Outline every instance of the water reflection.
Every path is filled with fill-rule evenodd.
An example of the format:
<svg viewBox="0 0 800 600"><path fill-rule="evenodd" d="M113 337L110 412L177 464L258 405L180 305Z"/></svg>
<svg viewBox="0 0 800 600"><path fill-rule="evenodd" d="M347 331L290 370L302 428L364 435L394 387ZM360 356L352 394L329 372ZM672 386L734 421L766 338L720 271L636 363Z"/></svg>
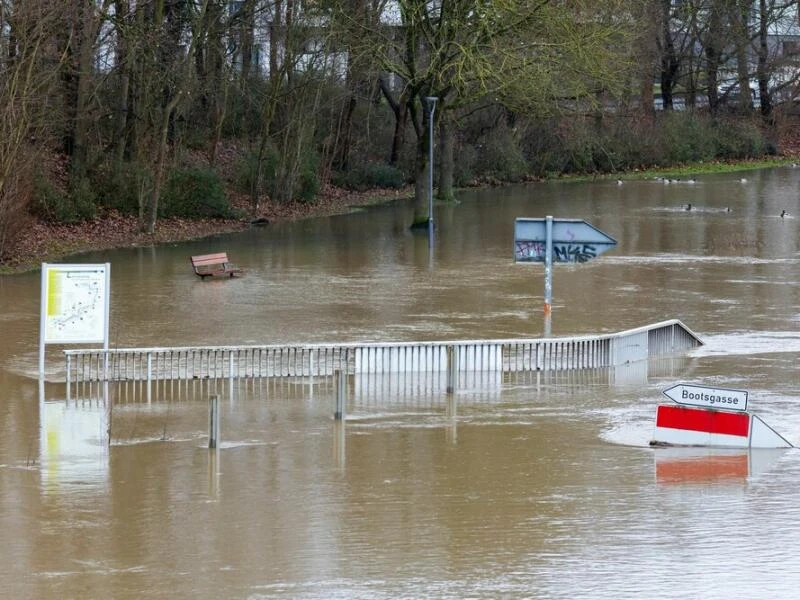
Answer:
<svg viewBox="0 0 800 600"><path fill-rule="evenodd" d="M659 448L654 450L656 483L666 485L693 485L726 484L745 485L750 479L764 476L786 452L785 450L763 449L753 449L747 450L703 448Z"/></svg>
<svg viewBox="0 0 800 600"><path fill-rule="evenodd" d="M109 414L107 404L101 400L85 400L71 404L64 401L50 401L40 404L41 418L40 456L42 491L47 495L57 496L62 493L73 493L79 490L83 493L92 494L102 492L108 484L109 457L108 446Z"/></svg>
<svg viewBox="0 0 800 600"><path fill-rule="evenodd" d="M438 206L434 261L425 236L410 234L411 205L377 207L354 215L270 227L182 244L87 254L80 261L112 264L111 342L114 347L541 337L542 269L512 264L513 221L518 217L583 218L619 241L618 249L584 265L554 270L553 335L575 335L622 330L677 317L708 343L688 355L610 370L463 376L448 396L446 379L351 378L345 422L334 421L334 384L323 378L135 383L77 388L68 404L62 384L47 383L47 403L36 403L39 273L0 278L0 523L0 592L10 598L175 596L237 598L619 598L794 599L800 580L788 558L800 554L799 449L778 455L678 456L649 448L660 391L679 381L749 390L754 410L790 441L800 439L797 325L800 321L800 219L779 219L781 209L800 215L800 170L787 168L746 174L746 185L729 175L710 175L690 185L655 182L548 184L463 193L460 204ZM226 250L248 273L238 280L200 283L190 269L189 255ZM217 453L208 452L208 397L220 395L222 440ZM52 349L47 362L62 369L59 349Z"/></svg>

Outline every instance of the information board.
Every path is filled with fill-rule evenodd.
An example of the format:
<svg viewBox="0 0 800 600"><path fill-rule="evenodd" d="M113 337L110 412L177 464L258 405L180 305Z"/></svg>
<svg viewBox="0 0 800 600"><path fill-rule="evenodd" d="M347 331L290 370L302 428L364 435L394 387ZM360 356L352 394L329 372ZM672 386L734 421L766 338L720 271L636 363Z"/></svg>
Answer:
<svg viewBox="0 0 800 600"><path fill-rule="evenodd" d="M104 343L106 335L106 308L107 304L106 273L106 265L47 265L44 277L45 320L44 341L48 343Z"/></svg>
<svg viewBox="0 0 800 600"><path fill-rule="evenodd" d="M107 349L108 343L110 264L52 264L42 263L42 274L40 330L40 376L44 370L44 351L46 344L85 344L98 343Z"/></svg>

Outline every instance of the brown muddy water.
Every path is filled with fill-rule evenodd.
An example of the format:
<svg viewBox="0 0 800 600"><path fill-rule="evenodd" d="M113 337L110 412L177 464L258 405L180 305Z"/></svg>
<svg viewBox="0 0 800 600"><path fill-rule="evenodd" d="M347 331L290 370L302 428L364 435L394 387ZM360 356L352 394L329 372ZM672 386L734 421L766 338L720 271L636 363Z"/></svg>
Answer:
<svg viewBox="0 0 800 600"><path fill-rule="evenodd" d="M451 398L426 382L403 376L353 383L344 424L333 421L333 383L324 379L197 381L158 385L148 402L140 384L109 385L109 391L65 401L62 347L47 348L47 383L38 382L39 272L0 278L0 598L109 598L396 599L401 598L794 599L800 586L800 451L725 451L652 449L648 444L661 391L679 381L749 390L749 408L795 445L800 440L800 169L782 168L700 178L696 182L554 183L462 193L458 205L435 207L437 230L432 254L426 236L408 232L412 209L406 204L378 207L350 215L275 226L190 243L80 255L68 262L111 263L111 347L366 341L456 340L542 336L543 268L513 263L513 224L516 217L582 218L618 240L618 248L586 264L554 267L552 334L557 336L616 331L673 318L681 320L707 343L687 355L610 370L475 376ZM248 272L241 279L200 282L191 271L189 255L224 250ZM209 395L222 398L221 448L207 450Z"/></svg>

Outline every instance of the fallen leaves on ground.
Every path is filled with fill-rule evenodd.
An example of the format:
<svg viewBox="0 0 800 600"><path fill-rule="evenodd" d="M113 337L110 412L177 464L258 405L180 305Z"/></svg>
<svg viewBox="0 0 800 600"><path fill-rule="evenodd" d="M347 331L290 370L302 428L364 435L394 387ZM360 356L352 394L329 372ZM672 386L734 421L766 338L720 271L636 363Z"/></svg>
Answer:
<svg viewBox="0 0 800 600"><path fill-rule="evenodd" d="M159 219L153 234L142 232L137 217L109 211L93 219L79 223L63 224L49 223L31 218L14 244L0 259L0 266L13 271L35 268L42 262L59 259L69 255L83 252L133 246L148 246L162 243L183 241L247 229L254 218L271 223L344 213L354 206L408 197L411 190L372 190L364 192L351 192L335 188L326 188L316 201L278 204L263 202L255 214L250 211L249 200L242 196L231 199L234 207L252 214L245 219L193 219L177 218Z"/></svg>

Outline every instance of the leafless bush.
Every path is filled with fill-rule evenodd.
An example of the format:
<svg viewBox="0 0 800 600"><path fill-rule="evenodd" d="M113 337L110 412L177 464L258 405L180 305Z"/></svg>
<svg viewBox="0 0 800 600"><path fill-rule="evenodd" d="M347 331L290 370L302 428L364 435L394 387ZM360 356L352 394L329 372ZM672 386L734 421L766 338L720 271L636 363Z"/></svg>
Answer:
<svg viewBox="0 0 800 600"><path fill-rule="evenodd" d="M0 13L0 257L6 252L23 227L27 206L32 194L32 174L39 150L45 146L45 141L50 135L53 112L50 103L53 88L58 80L58 68L63 59L55 49L53 41L57 26L57 8L44 2L33 0L31 2L4 4Z"/></svg>

